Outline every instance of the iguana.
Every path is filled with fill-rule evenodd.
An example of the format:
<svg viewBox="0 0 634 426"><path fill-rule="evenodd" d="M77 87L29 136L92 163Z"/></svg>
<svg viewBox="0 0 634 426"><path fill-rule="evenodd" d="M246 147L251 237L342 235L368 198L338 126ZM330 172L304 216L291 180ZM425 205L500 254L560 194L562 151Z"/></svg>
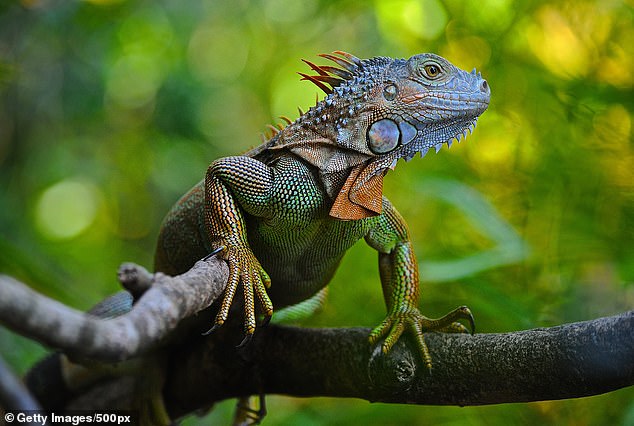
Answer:
<svg viewBox="0 0 634 426"><path fill-rule="evenodd" d="M162 225L155 254L155 269L171 275L182 273L213 250L229 265L229 278L212 330L226 322L239 289L243 300L245 345L256 330L256 316L259 311L268 322L275 309L303 302L321 291L331 279L345 251L362 238L378 252L380 276L388 316L368 335L372 345L383 339L382 350L387 353L406 329L413 333L425 364L431 369L432 361L423 336L426 331L463 332L467 329L456 320L468 320L473 331L473 316L467 307L460 307L439 319L426 318L418 310L419 288L418 269L406 222L382 193L383 176L401 159L410 160L419 152L423 157L430 149L438 150L472 131L479 116L487 109L490 98L490 86L475 69L470 73L457 68L442 57L432 54L418 54L406 60L378 57L362 60L348 53L338 51L320 56L334 62L337 66L317 65L305 60L316 75L300 74L303 79L314 83L328 95L293 122L287 119L287 126L276 130L268 141L242 155L222 158L211 163L204 180L195 186L172 208Z"/></svg>
<svg viewBox="0 0 634 426"><path fill-rule="evenodd" d="M300 74L326 92L327 96L295 121L280 129L266 142L243 155L216 160L208 168L205 179L188 192L170 211L161 228L155 256L155 270L174 275L186 271L198 260L216 252L227 261L231 274L212 329L228 321L231 305L244 309L244 345L256 330L256 312L264 314L264 322L271 318L273 310L302 303L323 293L345 251L361 238L378 251L380 276L388 312L386 319L370 333L369 340L373 344L384 338L382 349L387 352L406 329L412 331L427 367L431 368L432 362L422 334L427 331L468 331L456 320L468 320L473 331L473 318L468 308L461 307L436 320L424 317L417 308L419 294L418 269L405 221L382 193L382 178L402 158L409 162L417 152L423 156L431 149L438 150L464 137L488 106L490 95L488 83L475 70L470 73L460 70L441 57L431 54L416 55L406 60L381 57L361 60L350 54L339 51L321 56L334 62L337 66L316 65L305 61L317 75ZM37 364L27 377L29 388L49 410L60 410L86 379L97 381L112 374L108 366L91 369L56 354ZM133 300L128 293L120 293L99 304L91 313L101 317L111 317L130 311ZM138 394L138 405L153 412L146 417L165 424L169 421L159 392ZM138 389L144 389L158 371L153 366L164 354L160 352L134 364L153 371L139 378ZM242 303L233 303L239 287L242 291Z"/></svg>

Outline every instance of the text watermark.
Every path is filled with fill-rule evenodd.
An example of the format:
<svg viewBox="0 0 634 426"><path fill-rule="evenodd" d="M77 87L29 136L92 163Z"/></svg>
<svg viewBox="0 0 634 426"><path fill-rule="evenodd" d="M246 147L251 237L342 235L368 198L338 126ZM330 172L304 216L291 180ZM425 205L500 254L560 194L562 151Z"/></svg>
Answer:
<svg viewBox="0 0 634 426"><path fill-rule="evenodd" d="M77 426L85 424L112 425L129 425L138 423L136 417L130 412L120 412L116 411L110 412L90 412L86 411L78 412L67 412L63 413L28 411L8 411L3 413L4 424L8 426L25 424L42 426L53 425L70 425Z"/></svg>

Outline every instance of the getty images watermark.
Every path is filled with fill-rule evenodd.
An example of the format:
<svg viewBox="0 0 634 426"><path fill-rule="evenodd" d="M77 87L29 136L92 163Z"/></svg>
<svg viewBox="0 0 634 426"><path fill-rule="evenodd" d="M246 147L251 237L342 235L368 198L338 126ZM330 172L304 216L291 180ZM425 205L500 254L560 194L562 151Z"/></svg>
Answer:
<svg viewBox="0 0 634 426"><path fill-rule="evenodd" d="M23 424L43 426L48 425L72 425L76 426L84 424L91 423L102 425L116 425L137 424L137 420L133 414L129 412L72 412L61 414L57 414L53 412L23 411L8 411L3 414L3 418L6 425L19 425Z"/></svg>

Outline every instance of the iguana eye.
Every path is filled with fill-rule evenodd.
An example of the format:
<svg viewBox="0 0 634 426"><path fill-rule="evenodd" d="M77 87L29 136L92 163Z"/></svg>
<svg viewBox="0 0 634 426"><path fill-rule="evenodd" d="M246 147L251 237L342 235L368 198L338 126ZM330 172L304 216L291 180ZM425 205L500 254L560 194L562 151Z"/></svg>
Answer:
<svg viewBox="0 0 634 426"><path fill-rule="evenodd" d="M394 100L397 94L397 87L393 84L389 84L389 85L385 87L383 94L384 98L389 101L390 101Z"/></svg>
<svg viewBox="0 0 634 426"><path fill-rule="evenodd" d="M425 76L430 79L435 79L441 75L442 71L441 67L435 63L427 63L423 65L422 69Z"/></svg>
<svg viewBox="0 0 634 426"><path fill-rule="evenodd" d="M372 124L368 130L367 137L368 146L371 151L376 154L383 154L391 151L398 146L400 137L400 131L396 123L389 119L382 119Z"/></svg>

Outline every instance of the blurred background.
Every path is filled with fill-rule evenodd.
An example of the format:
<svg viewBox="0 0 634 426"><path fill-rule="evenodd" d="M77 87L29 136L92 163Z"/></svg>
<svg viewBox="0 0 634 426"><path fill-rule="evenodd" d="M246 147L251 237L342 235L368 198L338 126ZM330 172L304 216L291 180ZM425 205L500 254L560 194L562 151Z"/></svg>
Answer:
<svg viewBox="0 0 634 426"><path fill-rule="evenodd" d="M128 260L151 267L155 241L162 217L180 196L203 177L207 165L217 157L240 153L259 143L259 134L280 115L297 118L297 106L308 109L322 93L295 73L308 70L300 58L325 63L315 54L341 49L363 58L382 55L406 58L420 52L437 52L468 71L477 66L492 87L492 103L468 141L397 167L386 179L385 192L409 223L422 271L422 312L436 317L461 304L470 305L480 332L503 332L596 318L634 309L634 145L632 141L634 31L631 1L392 0L370 2L314 0L239 0L79 1L25 0L0 3L0 273L13 275L39 291L82 310L117 290L117 265ZM521 424L634 425L634 388L578 400L463 408L383 405L354 400L269 397L266 425L429 424ZM362 242L349 251L330 287L330 300L323 310L303 324L314 326L375 326L385 315L374 252ZM0 329L0 353L19 373L24 372L46 349ZM192 416L184 425L228 424L234 401L220 403L204 421Z"/></svg>

